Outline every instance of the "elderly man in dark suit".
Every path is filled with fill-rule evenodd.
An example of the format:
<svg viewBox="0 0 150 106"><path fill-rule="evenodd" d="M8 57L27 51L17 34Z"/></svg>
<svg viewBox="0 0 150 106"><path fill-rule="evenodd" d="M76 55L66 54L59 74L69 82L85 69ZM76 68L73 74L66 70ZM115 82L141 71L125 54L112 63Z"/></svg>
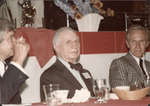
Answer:
<svg viewBox="0 0 150 106"><path fill-rule="evenodd" d="M8 20L0 18L0 104L16 104L21 103L20 90L19 90L21 86L28 77L25 73L25 71L22 66L23 66L24 61L26 58L29 51L29 45L26 43L24 37L16 39L14 36L14 28L13 24L8 21ZM11 57L12 57L12 60L8 63L4 60Z"/></svg>
<svg viewBox="0 0 150 106"><path fill-rule="evenodd" d="M132 25L128 30L126 36L126 44L129 49L129 51L126 55L112 61L111 67L110 68L109 79L111 88L117 88L124 87L128 87L128 89L133 90L145 88L147 86L146 82L149 81L150 77L150 62L146 60L144 55L145 53L145 51L149 44L149 34L147 29L139 25Z"/></svg>
<svg viewBox="0 0 150 106"><path fill-rule="evenodd" d="M52 84L59 84L60 89L65 89L69 90L68 98L72 98L74 96L75 90L79 90L82 88L88 89L93 97L93 94L94 96L92 83L93 83L92 77L89 71L85 69L82 68L81 64L78 63L79 58L80 54L80 42L79 37L76 33L75 31L68 27L64 27L59 29L55 32L53 39L53 47L57 57L56 62L41 75L40 82L40 86L41 98L42 102L44 100L44 96L43 89L42 90L43 85ZM72 66L74 65L75 67Z"/></svg>

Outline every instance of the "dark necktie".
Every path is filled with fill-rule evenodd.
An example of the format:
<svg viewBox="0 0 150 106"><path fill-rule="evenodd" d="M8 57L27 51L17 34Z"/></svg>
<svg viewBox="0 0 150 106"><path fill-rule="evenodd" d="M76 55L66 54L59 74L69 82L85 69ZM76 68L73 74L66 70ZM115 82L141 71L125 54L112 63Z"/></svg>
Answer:
<svg viewBox="0 0 150 106"><path fill-rule="evenodd" d="M69 62L71 68L74 69L79 72L80 75L86 86L87 86L85 80L84 75L83 77L82 72L84 72L84 70L81 64L80 63L74 64L73 64Z"/></svg>
<svg viewBox="0 0 150 106"><path fill-rule="evenodd" d="M69 62L71 68L76 70L77 71L81 72L80 73L84 70L81 64L80 63L74 64L73 64Z"/></svg>
<svg viewBox="0 0 150 106"><path fill-rule="evenodd" d="M94 96L95 95L93 91L93 89L88 88L87 83L86 84L85 79L83 75L82 74L83 71L84 73L85 69L83 69L82 65L80 63L74 64L73 64L69 62L71 68L77 70L75 71L79 71L80 75L82 78L85 84L90 91L92 96Z"/></svg>
<svg viewBox="0 0 150 106"><path fill-rule="evenodd" d="M143 61L144 60L140 59L140 67L143 72L145 78L147 78L146 72L145 71L143 67Z"/></svg>

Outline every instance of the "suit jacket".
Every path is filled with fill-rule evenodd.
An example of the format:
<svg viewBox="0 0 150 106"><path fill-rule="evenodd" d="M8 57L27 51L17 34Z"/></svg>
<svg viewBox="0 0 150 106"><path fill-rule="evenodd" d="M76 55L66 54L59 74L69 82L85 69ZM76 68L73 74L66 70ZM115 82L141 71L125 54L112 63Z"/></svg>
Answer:
<svg viewBox="0 0 150 106"><path fill-rule="evenodd" d="M136 86L137 84L139 88L142 88L144 84L144 82L146 79L138 64L134 58L134 57L129 54L131 53L127 53L126 55L112 61L112 63L110 67L109 78L110 86L113 88L117 86L128 86L132 87L136 82ZM150 62L149 62L145 60L146 70L150 76Z"/></svg>
<svg viewBox="0 0 150 106"><path fill-rule="evenodd" d="M8 64L8 67L3 77L0 77L0 104L17 104L21 103L21 98L19 92L20 94L19 90L21 86L28 77L16 67L14 65L10 64Z"/></svg>
<svg viewBox="0 0 150 106"><path fill-rule="evenodd" d="M59 84L60 89L65 89L69 90L68 98L72 98L74 96L75 90L79 90L83 87L81 85L77 80L64 65L65 64L63 64L57 59L55 63L42 74L40 80L40 86L41 100L44 101L44 95L42 87L43 85L47 85L51 83L54 84ZM89 74L91 78L88 79L84 78L83 79L87 87L91 94L91 96L94 96L93 88L93 84L92 84L93 82L92 77L89 71L85 70L84 71L83 73L87 73Z"/></svg>

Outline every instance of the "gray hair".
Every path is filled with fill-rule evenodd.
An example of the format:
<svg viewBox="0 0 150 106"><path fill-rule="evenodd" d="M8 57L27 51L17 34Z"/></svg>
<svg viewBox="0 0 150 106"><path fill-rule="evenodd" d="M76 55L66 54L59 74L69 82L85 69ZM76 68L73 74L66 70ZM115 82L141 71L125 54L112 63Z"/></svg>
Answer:
<svg viewBox="0 0 150 106"><path fill-rule="evenodd" d="M15 27L13 24L14 23L9 22L9 20L2 18L0 18L0 44L2 42L5 30L6 31L14 31Z"/></svg>
<svg viewBox="0 0 150 106"><path fill-rule="evenodd" d="M147 28L140 25L133 25L130 27L129 28L126 34L126 40L129 41L130 40L129 37L131 33L137 30L140 30L146 33L146 40L149 41L150 39L149 34L149 30Z"/></svg>
<svg viewBox="0 0 150 106"><path fill-rule="evenodd" d="M56 31L54 34L52 42L53 43L53 47L55 50L55 47L58 42L58 40L62 32L69 31L76 33L76 31L69 27L63 27L57 30Z"/></svg>

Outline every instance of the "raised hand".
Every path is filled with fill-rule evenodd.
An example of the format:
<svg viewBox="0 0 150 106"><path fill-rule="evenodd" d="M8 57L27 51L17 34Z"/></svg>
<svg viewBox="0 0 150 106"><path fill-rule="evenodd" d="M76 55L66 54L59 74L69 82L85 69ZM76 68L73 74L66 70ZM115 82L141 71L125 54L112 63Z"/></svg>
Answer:
<svg viewBox="0 0 150 106"><path fill-rule="evenodd" d="M30 48L29 44L27 43L23 37L21 37L17 39L14 39L14 54L13 61L21 65L22 66L29 52Z"/></svg>

